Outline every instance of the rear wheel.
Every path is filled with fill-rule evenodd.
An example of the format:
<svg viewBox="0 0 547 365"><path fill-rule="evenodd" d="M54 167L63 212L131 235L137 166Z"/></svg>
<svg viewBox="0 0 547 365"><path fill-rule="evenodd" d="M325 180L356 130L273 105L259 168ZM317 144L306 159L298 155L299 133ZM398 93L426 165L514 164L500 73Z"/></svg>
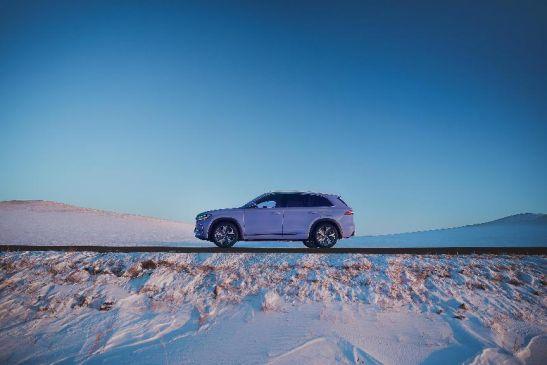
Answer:
<svg viewBox="0 0 547 365"><path fill-rule="evenodd" d="M213 242L219 247L226 248L231 247L238 241L239 237L237 228L234 223L228 222L221 222L216 224L213 230Z"/></svg>
<svg viewBox="0 0 547 365"><path fill-rule="evenodd" d="M316 226L313 235L313 242L317 248L328 248L333 247L336 243L338 239L338 234L336 228L333 224L328 222L320 223Z"/></svg>
<svg viewBox="0 0 547 365"><path fill-rule="evenodd" d="M303 242L306 247L311 248L317 248L317 246L315 244L313 240L304 240Z"/></svg>

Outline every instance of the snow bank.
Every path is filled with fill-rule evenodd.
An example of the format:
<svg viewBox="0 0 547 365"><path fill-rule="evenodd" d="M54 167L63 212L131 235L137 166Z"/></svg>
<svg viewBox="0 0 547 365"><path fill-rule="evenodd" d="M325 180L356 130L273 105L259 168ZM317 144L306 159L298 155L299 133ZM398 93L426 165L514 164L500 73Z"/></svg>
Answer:
<svg viewBox="0 0 547 365"><path fill-rule="evenodd" d="M539 256L448 256L375 255L203 254L116 254L38 252L0 253L0 363L34 362L149 363L165 362L206 364L223 362L260 363L449 363L502 361L532 363L543 358L546 329L545 284L546 258Z"/></svg>

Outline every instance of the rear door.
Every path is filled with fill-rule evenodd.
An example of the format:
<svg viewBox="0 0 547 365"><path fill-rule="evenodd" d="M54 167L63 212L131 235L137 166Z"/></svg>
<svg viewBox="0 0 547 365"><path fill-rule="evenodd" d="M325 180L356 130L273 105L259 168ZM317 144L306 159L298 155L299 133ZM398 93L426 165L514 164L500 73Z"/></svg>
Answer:
<svg viewBox="0 0 547 365"><path fill-rule="evenodd" d="M317 218L319 213L310 207L309 206L309 202L310 194L292 193L285 195L285 202L283 228L283 238L290 239L290 238L297 239L302 239L307 238L309 228L312 222Z"/></svg>
<svg viewBox="0 0 547 365"><path fill-rule="evenodd" d="M246 208L244 211L244 234L246 238L261 239L280 238L282 234L283 216L283 209L280 194L268 194L255 201L256 207L252 208Z"/></svg>
<svg viewBox="0 0 547 365"><path fill-rule="evenodd" d="M314 194L289 194L285 201L283 228L283 238L304 239L308 238L309 230L314 222L321 218L331 217L332 204L329 200L322 196Z"/></svg>

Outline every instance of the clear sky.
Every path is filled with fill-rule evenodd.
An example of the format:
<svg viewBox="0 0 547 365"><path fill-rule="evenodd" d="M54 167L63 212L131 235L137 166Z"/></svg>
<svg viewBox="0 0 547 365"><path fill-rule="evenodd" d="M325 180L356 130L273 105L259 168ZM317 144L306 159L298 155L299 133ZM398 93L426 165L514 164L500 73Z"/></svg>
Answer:
<svg viewBox="0 0 547 365"><path fill-rule="evenodd" d="M0 199L46 199L83 206L191 221L198 212L214 208L238 206L267 190L292 189L340 193L355 210L359 234L399 232L479 222L521 212L547 212L547 3L543 1L497 1L307 2L162 2L66 1L0 1Z"/></svg>

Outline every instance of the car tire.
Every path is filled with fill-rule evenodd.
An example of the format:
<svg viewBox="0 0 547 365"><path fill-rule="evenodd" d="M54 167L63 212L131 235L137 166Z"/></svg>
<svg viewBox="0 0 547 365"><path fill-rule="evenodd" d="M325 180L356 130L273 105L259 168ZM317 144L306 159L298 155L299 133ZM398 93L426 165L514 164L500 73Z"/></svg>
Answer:
<svg viewBox="0 0 547 365"><path fill-rule="evenodd" d="M311 248L317 248L317 246L316 246L314 241L312 240L304 240L303 242L306 247Z"/></svg>
<svg viewBox="0 0 547 365"><path fill-rule="evenodd" d="M221 221L215 225L212 231L212 235L213 243L219 247L224 248L228 248L233 246L239 239L238 229L234 223L226 221Z"/></svg>
<svg viewBox="0 0 547 365"><path fill-rule="evenodd" d="M311 238L314 243L316 248L329 248L334 246L339 238L337 230L333 223L327 222L322 222L317 225L314 230Z"/></svg>

